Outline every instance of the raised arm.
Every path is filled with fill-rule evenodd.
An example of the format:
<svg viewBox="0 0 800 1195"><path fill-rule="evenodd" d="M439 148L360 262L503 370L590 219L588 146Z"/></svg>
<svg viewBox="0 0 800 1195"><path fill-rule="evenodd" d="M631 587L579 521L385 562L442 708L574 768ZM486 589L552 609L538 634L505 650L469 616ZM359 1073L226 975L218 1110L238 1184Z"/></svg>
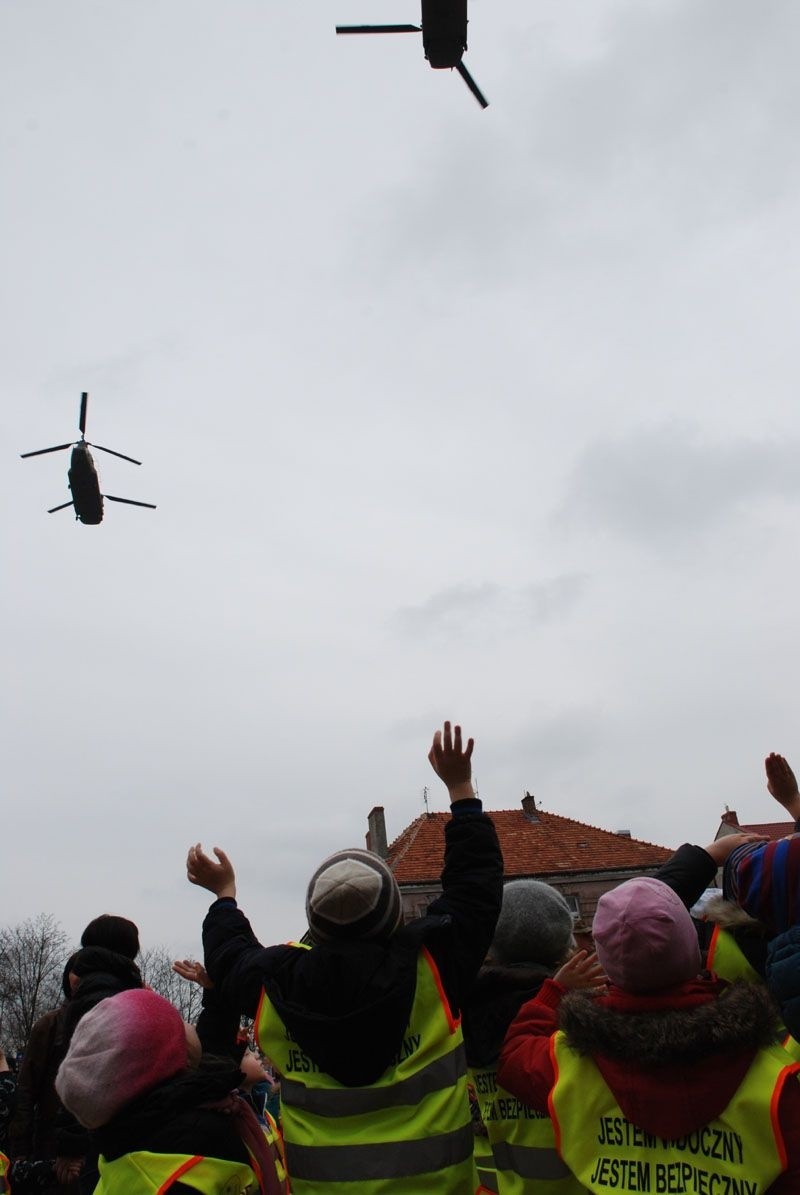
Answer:
<svg viewBox="0 0 800 1195"><path fill-rule="evenodd" d="M265 948L259 943L245 915L237 906L235 872L230 859L220 848L213 848L216 862L203 851L201 844L197 843L189 849L187 857L187 877L191 883L212 893L217 899L210 907L203 924L203 939L205 971L213 986L212 1007L219 1007L225 1016L236 1014L255 1016L265 975L277 956L284 957L287 947ZM208 995L203 1004L209 1005Z"/></svg>
<svg viewBox="0 0 800 1195"><path fill-rule="evenodd" d="M456 1012L484 960L493 936L502 901L503 860L493 822L484 814L472 784L471 760L474 743L470 738L464 748L460 727L445 721L443 730L435 733L429 757L432 767L448 789L452 816L445 828L445 857L441 880L443 894L429 906L429 916L449 918L447 931L431 940L431 950L439 965L451 1005Z"/></svg>

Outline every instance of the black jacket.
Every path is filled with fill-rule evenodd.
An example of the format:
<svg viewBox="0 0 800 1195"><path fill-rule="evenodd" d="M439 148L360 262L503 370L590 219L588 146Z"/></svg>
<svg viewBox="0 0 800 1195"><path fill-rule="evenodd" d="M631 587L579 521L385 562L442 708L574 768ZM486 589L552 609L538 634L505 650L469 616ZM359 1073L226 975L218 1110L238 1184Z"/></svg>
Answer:
<svg viewBox="0 0 800 1195"><path fill-rule="evenodd" d="M203 925L204 963L226 1006L235 1013L254 1017L263 988L296 1042L323 1070L345 1085L360 1086L374 1082L386 1069L398 1051L414 1000L417 958L421 947L426 946L437 964L450 1006L456 1015L491 943L502 900L502 856L493 824L477 800L458 803L445 831L446 844L441 896L432 903L426 915L401 928L385 942L358 941L317 944L309 951L285 946L261 947L236 902L227 898L213 903Z"/></svg>

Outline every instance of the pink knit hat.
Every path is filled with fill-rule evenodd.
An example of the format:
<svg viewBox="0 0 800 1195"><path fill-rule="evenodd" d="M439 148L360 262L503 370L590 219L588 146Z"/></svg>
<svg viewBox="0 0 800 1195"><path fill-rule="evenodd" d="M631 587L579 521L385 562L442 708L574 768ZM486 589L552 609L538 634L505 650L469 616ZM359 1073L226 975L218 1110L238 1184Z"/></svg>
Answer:
<svg viewBox="0 0 800 1195"><path fill-rule="evenodd" d="M633 993L649 992L671 987L692 979L699 973L702 965L697 933L689 913L675 892L664 883L651 877L640 877L628 881L602 896L598 903L593 926L593 937L599 961L609 979L614 985Z"/></svg>
<svg viewBox="0 0 800 1195"><path fill-rule="evenodd" d="M101 1001L81 1019L75 1030L67 1054L59 1069L55 1085L61 1101L83 1126L91 1130L107 1124L120 1109L140 1095L187 1068L187 1046L183 1021L177 1010L164 998L147 989L131 989Z"/></svg>

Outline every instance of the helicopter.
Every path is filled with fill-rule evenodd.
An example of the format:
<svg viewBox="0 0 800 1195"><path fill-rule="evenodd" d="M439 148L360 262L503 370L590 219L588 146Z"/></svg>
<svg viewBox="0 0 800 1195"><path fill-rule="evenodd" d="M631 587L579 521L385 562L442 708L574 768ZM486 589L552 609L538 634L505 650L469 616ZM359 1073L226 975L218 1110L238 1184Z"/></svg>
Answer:
<svg viewBox="0 0 800 1195"><path fill-rule="evenodd" d="M22 459L48 453L73 448L68 475L68 484L73 496L70 501L49 509L47 514L73 506L76 518L85 524L99 525L103 518L103 498L121 503L156 509L155 505L100 493L98 475L89 448L93 447L140 466L140 461L115 451L86 441L85 434L88 392L82 392L79 418L80 440L22 454Z"/></svg>
<svg viewBox="0 0 800 1195"><path fill-rule="evenodd" d="M467 0L421 0L421 26L408 24L336 26L336 34L422 33L424 54L433 69L456 69L482 108L488 108L488 102L462 61L462 57L467 48Z"/></svg>

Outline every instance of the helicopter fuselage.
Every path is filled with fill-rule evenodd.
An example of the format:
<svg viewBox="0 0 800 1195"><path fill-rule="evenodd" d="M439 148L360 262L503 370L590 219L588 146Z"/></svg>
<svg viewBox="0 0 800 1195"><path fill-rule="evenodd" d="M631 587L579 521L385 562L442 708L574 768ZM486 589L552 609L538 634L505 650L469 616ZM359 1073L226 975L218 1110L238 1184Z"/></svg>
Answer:
<svg viewBox="0 0 800 1195"><path fill-rule="evenodd" d="M85 524L99 524L103 518L103 498L100 492L98 474L91 454L85 443L79 442L73 447L68 475L68 481L77 518Z"/></svg>
<svg viewBox="0 0 800 1195"><path fill-rule="evenodd" d="M432 68L437 69L457 68L467 47L467 0L422 0L422 17L423 45L425 56Z"/></svg>

